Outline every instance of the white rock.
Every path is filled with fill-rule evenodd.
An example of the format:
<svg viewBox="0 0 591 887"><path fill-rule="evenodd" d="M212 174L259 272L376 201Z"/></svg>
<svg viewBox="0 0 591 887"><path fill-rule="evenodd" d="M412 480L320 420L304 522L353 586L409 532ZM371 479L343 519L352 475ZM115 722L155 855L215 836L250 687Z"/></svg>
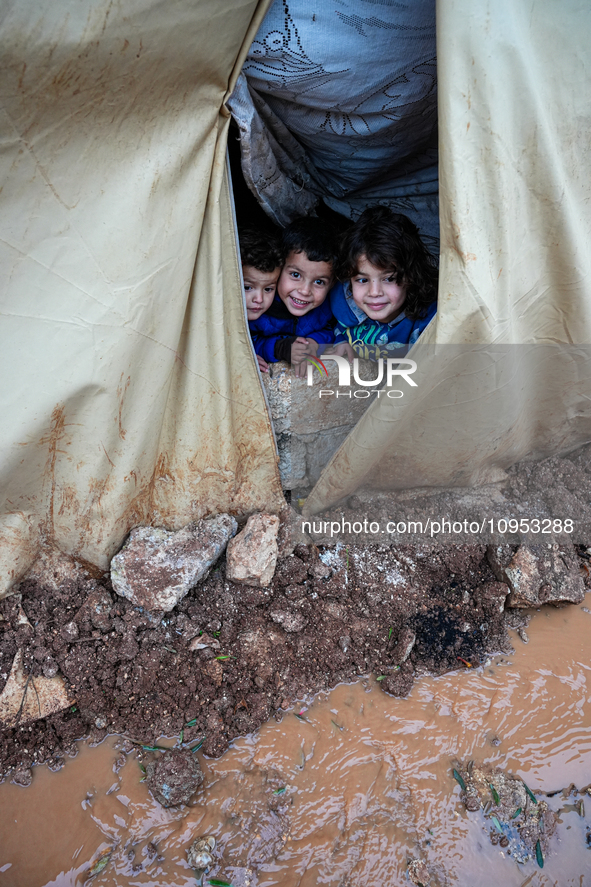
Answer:
<svg viewBox="0 0 591 887"><path fill-rule="evenodd" d="M280 522L278 516L266 514L255 514L249 518L245 527L228 545L226 575L229 580L236 583L264 587L269 585L273 577L278 555L277 536Z"/></svg>
<svg viewBox="0 0 591 887"><path fill-rule="evenodd" d="M175 532L153 527L142 527L132 530L127 541L121 550L111 561L111 579L113 587L117 594L130 600L133 604L154 612L170 611L206 573L222 554L229 540L237 532L237 524L234 518L225 513L213 518L194 522Z"/></svg>

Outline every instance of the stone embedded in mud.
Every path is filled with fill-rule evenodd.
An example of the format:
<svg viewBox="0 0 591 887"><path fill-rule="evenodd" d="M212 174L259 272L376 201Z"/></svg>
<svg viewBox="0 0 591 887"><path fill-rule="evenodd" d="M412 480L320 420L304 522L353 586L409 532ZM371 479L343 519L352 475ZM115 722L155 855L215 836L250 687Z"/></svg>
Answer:
<svg viewBox="0 0 591 887"><path fill-rule="evenodd" d="M66 690L62 677L57 675L49 678L24 674L22 663L22 654L19 650L14 659L8 679L0 696L0 727L5 728L14 727L44 718L70 707L75 700Z"/></svg>
<svg viewBox="0 0 591 887"><path fill-rule="evenodd" d="M489 562L499 580L507 582L510 592L505 606L519 608L536 607L545 604L572 603L581 603L585 593L585 587L580 572L578 559L572 543L556 545L550 543L546 545L521 545L514 554L509 546L490 546L487 554Z"/></svg>
<svg viewBox="0 0 591 887"><path fill-rule="evenodd" d="M297 632L301 631L306 624L306 618L302 613L285 609L275 608L269 611L269 615L275 623L280 625L287 633Z"/></svg>
<svg viewBox="0 0 591 887"><path fill-rule="evenodd" d="M121 550L111 561L111 581L117 594L128 599L135 605L154 612L168 612L202 579L224 550L230 538L236 533L237 523L230 515L222 514L214 518L193 522L175 533L162 528L142 527L131 530L129 538Z"/></svg>
<svg viewBox="0 0 591 887"><path fill-rule="evenodd" d="M245 527L228 545L226 575L229 580L235 583L263 587L268 587L273 577L278 556L277 537L280 521L276 515L262 514L257 514L250 516Z"/></svg>
<svg viewBox="0 0 591 887"><path fill-rule="evenodd" d="M407 660L411 653L416 641L416 634L410 627L406 626L401 631L398 637L397 643L392 652L392 660L397 664L402 664Z"/></svg>
<svg viewBox="0 0 591 887"><path fill-rule="evenodd" d="M26 787L30 786L32 782L33 778L32 770L29 768L20 768L14 771L11 781L12 783L19 786Z"/></svg>
<svg viewBox="0 0 591 887"><path fill-rule="evenodd" d="M479 586L475 593L475 599L479 601L487 609L492 608L500 613L504 612L506 599L510 590L506 583L497 581L499 582L489 582Z"/></svg>
<svg viewBox="0 0 591 887"><path fill-rule="evenodd" d="M408 863L407 873L411 882L419 887L427 887L430 881L430 874L425 862L416 858L411 858Z"/></svg>
<svg viewBox="0 0 591 887"><path fill-rule="evenodd" d="M171 750L161 754L158 760L146 764L146 778L149 789L156 800L164 807L176 806L189 801L203 781L203 775L198 762L193 754L187 750Z"/></svg>
<svg viewBox="0 0 591 887"><path fill-rule="evenodd" d="M187 852L187 860L190 867L205 873L214 861L213 853L216 845L215 837L211 836L196 838L190 847Z"/></svg>
<svg viewBox="0 0 591 887"><path fill-rule="evenodd" d="M94 628L104 633L110 631L112 627L112 620L110 616L110 611L113 606L113 601L108 591L101 586L97 586L95 590L91 592L77 615L77 618L83 614L88 616Z"/></svg>

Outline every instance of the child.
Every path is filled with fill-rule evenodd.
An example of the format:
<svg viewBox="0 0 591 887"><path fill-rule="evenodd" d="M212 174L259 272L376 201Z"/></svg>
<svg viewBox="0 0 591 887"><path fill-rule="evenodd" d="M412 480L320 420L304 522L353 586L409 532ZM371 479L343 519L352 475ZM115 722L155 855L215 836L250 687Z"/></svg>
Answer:
<svg viewBox="0 0 591 887"><path fill-rule="evenodd" d="M316 355L319 343L332 343L334 321L327 297L334 280L333 268L337 250L336 237L329 225L317 218L301 217L290 224L283 232L283 248L286 258L277 286L277 293L269 309L249 324L256 354L267 363L285 360L291 362L297 376L304 376L306 369L306 358Z"/></svg>
<svg viewBox="0 0 591 887"><path fill-rule="evenodd" d="M375 206L365 210L355 224L345 233L341 248L339 276L344 282L334 287L330 297L331 307L336 320L334 353L343 353L351 359L354 355L373 360L405 354L414 343L436 313L438 271L434 260L420 239L417 227L404 215L394 213L385 206Z"/></svg>
<svg viewBox="0 0 591 887"><path fill-rule="evenodd" d="M279 238L271 232L246 229L239 232L239 239L247 316L249 325L267 311L273 301L283 262L282 248ZM260 371L268 372L268 363L257 354Z"/></svg>

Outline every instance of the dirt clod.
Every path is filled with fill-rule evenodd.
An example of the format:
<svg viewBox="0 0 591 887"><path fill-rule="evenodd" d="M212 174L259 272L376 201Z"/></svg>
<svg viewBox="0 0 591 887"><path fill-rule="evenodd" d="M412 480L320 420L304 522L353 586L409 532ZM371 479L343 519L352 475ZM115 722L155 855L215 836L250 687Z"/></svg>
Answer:
<svg viewBox="0 0 591 887"><path fill-rule="evenodd" d="M188 803L203 781L203 775L199 764L195 757L189 750L179 750L164 751L156 761L149 762L146 766L146 774L148 787L155 798L162 806L167 807L176 806L183 803Z"/></svg>

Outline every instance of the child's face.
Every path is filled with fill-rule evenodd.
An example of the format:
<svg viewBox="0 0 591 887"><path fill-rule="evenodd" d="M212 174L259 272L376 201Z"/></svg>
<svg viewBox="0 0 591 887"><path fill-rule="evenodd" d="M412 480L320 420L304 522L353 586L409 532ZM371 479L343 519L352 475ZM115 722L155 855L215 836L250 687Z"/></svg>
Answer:
<svg viewBox="0 0 591 887"><path fill-rule="evenodd" d="M352 295L355 303L369 318L384 323L388 323L395 319L402 311L406 296L407 284L396 284L396 273L391 270L385 270L378 268L370 263L363 254L357 263L357 274L351 278Z"/></svg>
<svg viewBox="0 0 591 887"><path fill-rule="evenodd" d="M332 262L313 262L308 259L306 253L293 251L288 254L278 282L278 294L290 313L295 316L302 316L323 303L329 291L333 281Z"/></svg>
<svg viewBox="0 0 591 887"><path fill-rule="evenodd" d="M262 272L251 266L242 265L248 321L257 320L270 306L273 301L279 276L281 271L280 267L275 268L272 272Z"/></svg>

